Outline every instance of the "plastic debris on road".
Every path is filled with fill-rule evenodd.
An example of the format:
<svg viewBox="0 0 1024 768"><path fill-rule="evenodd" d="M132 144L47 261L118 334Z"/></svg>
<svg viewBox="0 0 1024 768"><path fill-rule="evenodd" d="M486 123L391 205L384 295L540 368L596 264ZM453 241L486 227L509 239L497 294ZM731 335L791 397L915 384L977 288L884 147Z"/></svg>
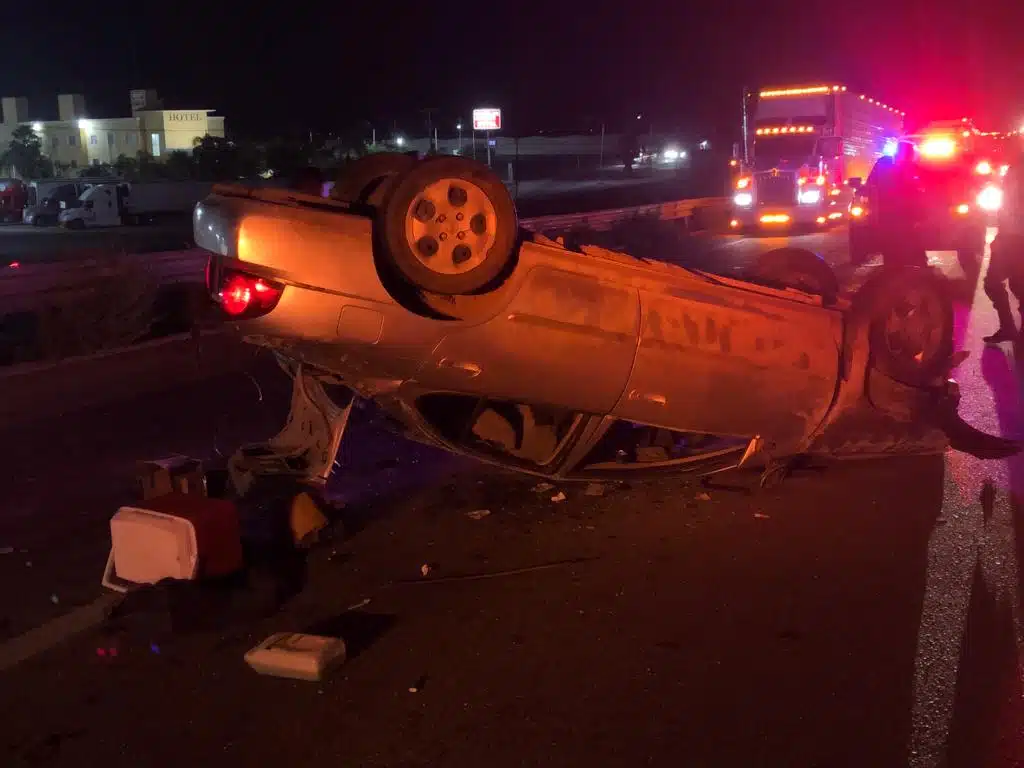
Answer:
<svg viewBox="0 0 1024 768"><path fill-rule="evenodd" d="M696 500L701 501L711 501L711 495L705 492L701 492L696 495Z"/></svg>
<svg viewBox="0 0 1024 768"><path fill-rule="evenodd" d="M584 494L586 496L595 497L604 496L606 491L606 486L601 483L589 483L586 488Z"/></svg>
<svg viewBox="0 0 1024 768"><path fill-rule="evenodd" d="M278 633L271 636L245 654L245 662L259 674L317 682L332 669L345 661L347 654L345 642L340 638L298 633Z"/></svg>
<svg viewBox="0 0 1024 768"><path fill-rule="evenodd" d="M6 546L4 547L0 547L0 555L8 555L14 553L15 551L14 547Z"/></svg>
<svg viewBox="0 0 1024 768"><path fill-rule="evenodd" d="M429 575L433 569L430 564L425 563L421 567L420 572L421 570L421 575L425 577Z"/></svg>
<svg viewBox="0 0 1024 768"><path fill-rule="evenodd" d="M755 512L753 516L756 519L770 519L770 516L766 514L758 512Z"/></svg>
<svg viewBox="0 0 1024 768"><path fill-rule="evenodd" d="M480 520L490 515L491 511L488 509L478 509L466 513L467 517L473 520Z"/></svg>
<svg viewBox="0 0 1024 768"><path fill-rule="evenodd" d="M559 503L565 501L567 497L563 492L559 491L557 494L551 497L551 502Z"/></svg>

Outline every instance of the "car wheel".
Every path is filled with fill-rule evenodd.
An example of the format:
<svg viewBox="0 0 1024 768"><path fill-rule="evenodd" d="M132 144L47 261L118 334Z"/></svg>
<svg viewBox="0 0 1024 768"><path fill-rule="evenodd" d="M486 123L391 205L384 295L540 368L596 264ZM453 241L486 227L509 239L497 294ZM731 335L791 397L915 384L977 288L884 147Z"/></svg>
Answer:
<svg viewBox="0 0 1024 768"><path fill-rule="evenodd" d="M954 313L952 297L947 280L930 269L908 268L884 268L862 290L860 310L867 313L869 325L869 340L872 363L879 370L891 378L913 386L925 386L946 375L953 352Z"/></svg>
<svg viewBox="0 0 1024 768"><path fill-rule="evenodd" d="M330 198L351 202L355 202L379 206L396 177L409 171L417 164L416 158L398 153L376 153L359 158L341 173L330 193Z"/></svg>
<svg viewBox="0 0 1024 768"><path fill-rule="evenodd" d="M768 252L759 257L749 274L749 278L753 281L779 288L793 288L821 296L824 304L832 304L837 300L839 293L839 284L834 272L820 256L808 250L797 248L779 248Z"/></svg>
<svg viewBox="0 0 1024 768"><path fill-rule="evenodd" d="M394 180L384 203L378 210L378 225L383 261L403 279L418 289L444 295L472 294L489 286L510 266L515 255L518 227L516 212L511 196L499 177L483 164L457 157L437 157L418 164L411 170Z"/></svg>

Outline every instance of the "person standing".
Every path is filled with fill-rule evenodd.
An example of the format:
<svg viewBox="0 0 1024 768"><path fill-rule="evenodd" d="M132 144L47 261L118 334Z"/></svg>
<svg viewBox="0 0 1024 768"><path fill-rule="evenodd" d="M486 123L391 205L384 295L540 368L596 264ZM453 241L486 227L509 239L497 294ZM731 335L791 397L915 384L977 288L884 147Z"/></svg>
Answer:
<svg viewBox="0 0 1024 768"><path fill-rule="evenodd" d="M1003 179L1003 199L998 218L998 233L991 245L989 264L983 283L984 291L994 305L999 321L999 327L996 332L983 338L984 343L993 344L1015 340L1020 336L1014 319L1006 284L1017 299L1019 313L1024 307L1024 188L1024 170L1022 166L1024 152L1021 152L1009 168Z"/></svg>

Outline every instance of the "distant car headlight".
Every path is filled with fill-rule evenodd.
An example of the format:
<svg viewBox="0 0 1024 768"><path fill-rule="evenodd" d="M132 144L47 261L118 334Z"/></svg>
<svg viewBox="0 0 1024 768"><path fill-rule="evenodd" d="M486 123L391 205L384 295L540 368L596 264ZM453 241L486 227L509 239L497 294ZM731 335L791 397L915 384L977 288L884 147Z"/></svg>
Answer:
<svg viewBox="0 0 1024 768"><path fill-rule="evenodd" d="M662 155L662 160L665 162L672 162L678 160L680 156L680 151L676 149L671 148L663 150Z"/></svg>
<svg viewBox="0 0 1024 768"><path fill-rule="evenodd" d="M734 204L740 207L748 207L752 205L753 199L752 194L745 192L739 192L734 197Z"/></svg>
<svg viewBox="0 0 1024 768"><path fill-rule="evenodd" d="M799 195L799 202L803 204L814 204L819 202L821 198L821 189L812 188L801 191Z"/></svg>
<svg viewBox="0 0 1024 768"><path fill-rule="evenodd" d="M998 211L1001 208L1003 200L1003 193L1000 188L992 186L987 186L978 194L977 201L978 206L984 210L990 212Z"/></svg>

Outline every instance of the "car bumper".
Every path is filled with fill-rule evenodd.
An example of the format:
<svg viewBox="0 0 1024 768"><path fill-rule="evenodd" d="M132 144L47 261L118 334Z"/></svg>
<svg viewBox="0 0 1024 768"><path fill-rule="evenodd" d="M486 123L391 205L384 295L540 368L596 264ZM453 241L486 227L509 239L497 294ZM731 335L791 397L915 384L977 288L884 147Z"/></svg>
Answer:
<svg viewBox="0 0 1024 768"><path fill-rule="evenodd" d="M845 217L837 206L817 205L774 206L734 207L732 220L738 223L734 226L745 228L782 229L793 227L821 226L841 220Z"/></svg>

